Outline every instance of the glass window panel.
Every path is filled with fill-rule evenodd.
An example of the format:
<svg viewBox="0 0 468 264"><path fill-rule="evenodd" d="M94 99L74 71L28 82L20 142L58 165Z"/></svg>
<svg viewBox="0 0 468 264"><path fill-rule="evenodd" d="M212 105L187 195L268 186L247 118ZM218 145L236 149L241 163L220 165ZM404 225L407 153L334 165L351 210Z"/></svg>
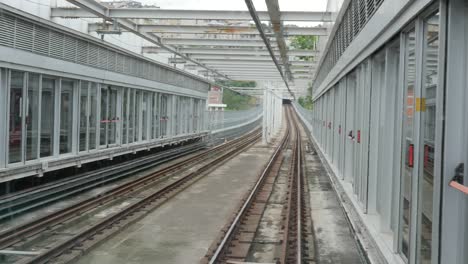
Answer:
<svg viewBox="0 0 468 264"><path fill-rule="evenodd" d="M45 157L53 155L54 139L54 114L55 98L56 80L48 77L42 77L41 103L41 119L40 148L40 157Z"/></svg>
<svg viewBox="0 0 468 264"><path fill-rule="evenodd" d="M175 135L176 135L180 134L179 129L179 117L180 109L179 102L179 98L177 95L175 98L175 111L173 115L172 122L174 122L175 126L175 131L174 129Z"/></svg>
<svg viewBox="0 0 468 264"><path fill-rule="evenodd" d="M387 85L385 98L396 98L398 93L399 87L400 85L398 81L399 79L400 57L400 45L398 40L393 46L389 48L388 52L388 66L387 81L386 79ZM392 204L390 216L391 226L392 231L398 232L398 218L392 216L398 216L398 212L399 208L394 204L398 204L398 194L396 186L396 182L398 178L392 176L392 195ZM400 111L397 111L396 104L393 100L388 100L387 104L389 108L386 108L385 119L388 120L393 120L390 122L396 122L392 125L393 129L386 131L387 135L395 135L397 126L396 123L397 118L396 115ZM388 153L391 161L399 154L393 152L397 148L395 143L395 146L391 147ZM388 166L388 168L392 167L394 163L389 161L386 167L381 168L385 171ZM389 171L393 174L393 170L396 168L393 168ZM387 144L391 144L392 140Z"/></svg>
<svg viewBox="0 0 468 264"><path fill-rule="evenodd" d="M188 98L184 98L183 101L182 105L183 113L183 126L182 133L185 134L188 132L188 109L190 105L190 99Z"/></svg>
<svg viewBox="0 0 468 264"><path fill-rule="evenodd" d="M142 104L141 108L142 114L142 140L147 140L148 121L147 113L148 113L149 102L148 94L145 92L143 92L142 95Z"/></svg>
<svg viewBox="0 0 468 264"><path fill-rule="evenodd" d="M79 133L79 149L80 151L84 151L87 149L86 145L87 129L87 125L89 117L88 110L88 90L89 82L85 81L81 81L80 98L80 112Z"/></svg>
<svg viewBox="0 0 468 264"><path fill-rule="evenodd" d="M106 145L106 134L108 123L109 118L107 114L108 106L108 92L107 88L103 88L102 90L101 88L101 101L100 126L100 145Z"/></svg>
<svg viewBox="0 0 468 264"><path fill-rule="evenodd" d="M139 137L141 122L141 114L140 110L141 104L141 93L140 91L136 91L135 100L135 127L134 140L135 142L139 141Z"/></svg>
<svg viewBox="0 0 468 264"><path fill-rule="evenodd" d="M129 108L129 123L128 142L130 143L134 142L135 121L135 90L131 89L130 88L130 92L129 101L130 99Z"/></svg>
<svg viewBox="0 0 468 264"><path fill-rule="evenodd" d="M72 151L72 146L73 124L73 91L74 81L62 80L60 102L60 142L59 147L60 151L59 152L60 154L69 153Z"/></svg>
<svg viewBox="0 0 468 264"><path fill-rule="evenodd" d="M96 147L96 140L97 118L97 84L95 83L91 83L89 95L89 99L90 104L89 109L89 148L87 149L95 149Z"/></svg>
<svg viewBox="0 0 468 264"><path fill-rule="evenodd" d="M423 169L420 173L420 188L421 192L418 224L419 238L419 263L431 263L432 234L433 198L434 166L435 141L436 121L436 94L438 78L439 23L439 12L429 17L424 21L423 76L422 98L426 98L426 111L421 112L423 122L422 133L423 145L420 150L421 156L423 160Z"/></svg>
<svg viewBox="0 0 468 264"><path fill-rule="evenodd" d="M194 133L198 132L198 128L199 116L199 101L198 99L194 99L193 112L192 111L193 123L192 132Z"/></svg>
<svg viewBox="0 0 468 264"><path fill-rule="evenodd" d="M9 116L9 140L8 144L9 148L9 163L13 163L22 161L22 116L23 100L24 74L23 72L11 71L10 86Z"/></svg>
<svg viewBox="0 0 468 264"><path fill-rule="evenodd" d="M163 137L166 135L166 128L167 110L167 96L165 95L161 95L160 102L160 117L161 115L160 122L160 130L161 128L160 136Z"/></svg>
<svg viewBox="0 0 468 264"><path fill-rule="evenodd" d="M27 135L26 142L26 160L38 159L38 155L39 131L38 132L39 124L39 97L40 76L39 74L29 73L28 90L28 101L26 107L26 112L27 114L25 122Z"/></svg>
<svg viewBox="0 0 468 264"><path fill-rule="evenodd" d="M108 144L115 144L116 142L116 135L117 123L119 119L117 115L117 90L115 89L109 89L108 92L109 99L108 100L109 103L108 108Z"/></svg>
<svg viewBox="0 0 468 264"><path fill-rule="evenodd" d="M129 89L125 88L123 90L123 97L122 114L123 112L122 121L122 130L123 128L122 135L122 144L126 144L127 142L127 138L128 120L128 108L127 104L129 103L128 100L128 90Z"/></svg>
<svg viewBox="0 0 468 264"><path fill-rule="evenodd" d="M157 130L159 121L158 112L158 94L156 93L153 94L152 109L152 137L153 139L158 137L158 133Z"/></svg>
<svg viewBox="0 0 468 264"><path fill-rule="evenodd" d="M183 134L184 132L185 114L184 104L185 102L185 98L181 97L179 99L179 110L181 111L178 111L179 121L178 120L179 128L179 133L177 134Z"/></svg>
<svg viewBox="0 0 468 264"><path fill-rule="evenodd" d="M189 131L193 133L196 132L197 121L198 111L198 101L199 100L195 99L193 101L193 108L191 112L192 118L192 131Z"/></svg>
<svg viewBox="0 0 468 264"><path fill-rule="evenodd" d="M406 34L406 43L405 50L406 54L405 69L405 82L406 90L404 100L405 110L404 114L403 137L403 150L404 166L402 169L402 178L401 217L401 244L400 248L403 255L409 258L409 245L410 229L411 204L412 186L411 182L413 169L412 160L409 159L414 156L413 141L414 135L413 126L414 110L415 76L416 72L415 65L415 31L413 30Z"/></svg>

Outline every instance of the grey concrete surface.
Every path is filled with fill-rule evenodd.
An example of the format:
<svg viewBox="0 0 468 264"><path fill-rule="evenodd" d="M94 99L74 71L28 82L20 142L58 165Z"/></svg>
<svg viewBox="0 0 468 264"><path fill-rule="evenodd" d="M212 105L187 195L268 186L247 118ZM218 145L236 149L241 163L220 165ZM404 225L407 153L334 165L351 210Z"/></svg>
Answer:
<svg viewBox="0 0 468 264"><path fill-rule="evenodd" d="M173 264L198 263L231 215L239 200L254 183L258 175L273 151L273 147L265 147L258 144L229 161L182 192L143 219L99 246L80 259L78 263L82 264L89 263L111 264L154 263L169 263Z"/></svg>
<svg viewBox="0 0 468 264"><path fill-rule="evenodd" d="M268 199L258 227L255 233L253 242L249 251L246 261L253 263L275 263L277 259L281 256L283 233L282 227L283 227L282 215L287 197L288 187L288 172L291 156L291 150L287 149L282 155L283 157L280 169L277 177L273 184L272 192Z"/></svg>
<svg viewBox="0 0 468 264"><path fill-rule="evenodd" d="M352 233L343 210L342 209L336 193L332 187L330 180L319 158L316 154L306 154L306 161L307 173L310 195L311 213L314 231L316 247L316 254L317 263L322 264L350 264L365 263L358 249L357 242Z"/></svg>

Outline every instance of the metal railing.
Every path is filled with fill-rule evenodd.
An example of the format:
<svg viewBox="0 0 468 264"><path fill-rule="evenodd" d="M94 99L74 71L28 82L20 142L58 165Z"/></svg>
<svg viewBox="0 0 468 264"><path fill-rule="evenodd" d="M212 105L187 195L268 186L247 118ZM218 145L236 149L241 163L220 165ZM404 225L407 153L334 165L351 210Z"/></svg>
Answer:
<svg viewBox="0 0 468 264"><path fill-rule="evenodd" d="M313 116L313 112L314 111L303 108L300 104L295 101L292 101L292 105L293 104L295 108L305 120L306 121L311 125L313 124L313 119L312 121Z"/></svg>
<svg viewBox="0 0 468 264"><path fill-rule="evenodd" d="M260 105L247 110L233 111L225 111L219 112L211 111L207 113L208 119L209 120L208 127L209 131L214 131L232 128L236 127L240 125L248 123L257 119L262 115L263 107Z"/></svg>

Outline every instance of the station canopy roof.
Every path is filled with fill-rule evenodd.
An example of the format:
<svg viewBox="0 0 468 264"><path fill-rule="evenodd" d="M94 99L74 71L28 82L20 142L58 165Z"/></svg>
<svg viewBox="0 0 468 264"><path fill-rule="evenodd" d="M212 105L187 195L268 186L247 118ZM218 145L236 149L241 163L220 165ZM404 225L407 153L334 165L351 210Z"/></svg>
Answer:
<svg viewBox="0 0 468 264"><path fill-rule="evenodd" d="M146 0L130 1L68 0L73 6L51 8L51 17L87 19L89 33L103 35L129 32L144 39L146 44L141 46L141 53L148 56L152 54L166 54L168 63L180 68L193 71L211 80L224 80L257 81L257 89L239 89L242 87L230 87L234 90L254 95L261 95L263 87L269 87L280 91L285 96L295 97L307 94L307 90L314 77L322 52L317 46L318 41L326 39L328 32L326 24L332 20L330 12L319 11L289 10L291 1L280 1L286 12L281 9L278 0L254 1L250 0L224 1L214 1L221 5L235 5L239 10L205 10L165 8L146 4ZM194 2L207 3L199 5L205 7L213 1L200 0ZM174 5L184 1L172 1ZM184 5L177 5L176 8L184 8ZM301 6L306 4L303 0Z"/></svg>

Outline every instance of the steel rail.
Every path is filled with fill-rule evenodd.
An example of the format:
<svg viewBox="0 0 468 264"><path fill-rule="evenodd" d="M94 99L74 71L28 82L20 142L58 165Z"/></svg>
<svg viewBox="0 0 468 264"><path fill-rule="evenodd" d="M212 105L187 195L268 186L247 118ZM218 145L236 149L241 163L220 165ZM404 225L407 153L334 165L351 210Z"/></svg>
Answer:
<svg viewBox="0 0 468 264"><path fill-rule="evenodd" d="M80 174L72 178L68 178L24 190L14 193L0 196L0 212L7 211L7 213L0 213L0 220L22 213L32 209L72 195L81 192L91 189L101 184L112 182L125 177L157 166L161 164L189 154L191 154L204 148L205 143L196 143L155 154L136 160L128 161L117 165Z"/></svg>
<svg viewBox="0 0 468 264"><path fill-rule="evenodd" d="M291 183L288 192L288 201L283 239L281 254L281 259L280 263L292 263L301 264L303 256L302 233L303 224L302 221L304 205L302 199L305 197L302 191L303 185L303 163L302 142L298 118L293 112L291 108L288 107L289 116L294 127L295 136L292 154L292 162L290 168L290 173Z"/></svg>
<svg viewBox="0 0 468 264"><path fill-rule="evenodd" d="M213 264L217 262L221 256L223 251L227 246L235 230L238 226L242 218L249 207L252 203L256 194L257 194L261 187L265 179L271 170L275 162L279 157L282 150L289 140L290 134L289 125L281 142L276 148L253 188L249 195L237 213L236 216L225 233L222 240L221 240L212 256L210 258L208 263Z"/></svg>
<svg viewBox="0 0 468 264"><path fill-rule="evenodd" d="M294 114L295 124L296 124L297 150L297 173L296 177L297 187L297 207L296 214L297 212L296 221L296 230L297 234L296 243L296 263L301 264L302 262L302 217L303 208L302 199L304 196L302 192L303 174L302 161L303 157L302 152L302 142L301 135L296 114Z"/></svg>
<svg viewBox="0 0 468 264"><path fill-rule="evenodd" d="M25 237L31 236L41 232L46 229L72 217L81 212L86 211L99 205L113 200L116 196L132 192L139 186L144 186L153 181L174 170L183 168L183 167L201 160L206 159L221 151L227 150L231 148L236 148L236 144L239 144L244 141L245 141L258 136L259 130L255 130L244 137L225 143L203 152L195 156L164 168L159 171L140 178L112 189L96 197L92 197L75 204L62 210L58 211L37 219L4 231L0 233L0 250L20 241Z"/></svg>
<svg viewBox="0 0 468 264"><path fill-rule="evenodd" d="M184 177L179 179L176 181L151 194L143 199L119 212L102 220L98 223L51 248L32 258L21 263L26 264L33 264L46 263L55 258L64 252L71 249L77 245L81 245L85 241L92 238L95 235L105 229L109 229L113 224L118 223L127 217L137 213L140 209L144 208L163 196L167 196L177 188L183 187L183 185L202 173L206 172L236 155L259 140L260 134L256 134L254 137L250 137L239 142L234 148L220 156L208 164ZM141 218L146 214L145 213L139 217ZM145 211L148 213L149 209Z"/></svg>
<svg viewBox="0 0 468 264"><path fill-rule="evenodd" d="M296 152L297 145L297 141L292 147L291 162L289 169L289 175L288 177L291 181L289 185L288 192L287 204L286 209L286 220L284 224L283 242L281 249L281 258L280 263L288 263L288 252L290 236L291 222L290 220L291 216L291 212L293 209L294 198L295 176L294 178L296 168L295 163L296 165L297 151ZM291 112L289 108L287 108L287 114L288 120L291 124L293 122L291 119Z"/></svg>

